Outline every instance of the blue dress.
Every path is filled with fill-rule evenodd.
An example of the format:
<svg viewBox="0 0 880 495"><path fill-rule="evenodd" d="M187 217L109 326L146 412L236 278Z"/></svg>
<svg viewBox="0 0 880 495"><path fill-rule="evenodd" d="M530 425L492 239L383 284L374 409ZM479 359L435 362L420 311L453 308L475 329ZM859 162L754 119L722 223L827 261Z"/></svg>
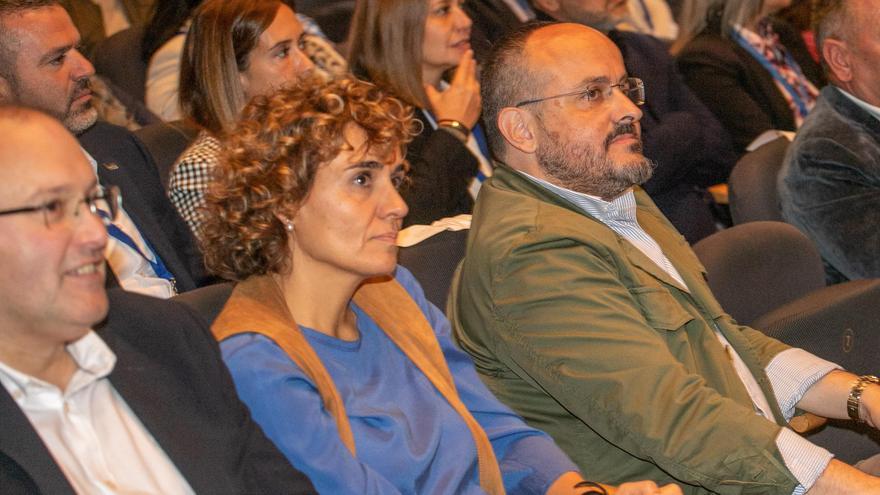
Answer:
<svg viewBox="0 0 880 495"><path fill-rule="evenodd" d="M343 341L305 327L301 329L335 383L349 419L358 457L353 457L341 441L333 418L324 408L316 386L280 348L263 335L241 334L221 342L221 349L239 393L256 420L294 466L306 473L320 492L331 494L377 494L400 493L439 494L483 494L479 484L476 449L468 427L428 380L364 312L352 304L361 338L353 342ZM527 426L520 417L498 401L481 382L469 357L458 349L451 340L449 323L441 312L425 299L421 288L407 269L398 267L397 279L419 305L434 329L456 385L460 397L487 434L495 451L507 493L544 493L561 474L578 469L545 433Z"/></svg>

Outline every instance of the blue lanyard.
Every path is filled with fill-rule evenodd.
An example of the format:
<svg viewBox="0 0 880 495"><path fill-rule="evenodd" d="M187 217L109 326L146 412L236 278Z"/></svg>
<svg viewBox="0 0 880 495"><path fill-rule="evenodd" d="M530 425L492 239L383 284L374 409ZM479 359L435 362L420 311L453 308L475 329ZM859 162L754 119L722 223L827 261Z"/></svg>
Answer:
<svg viewBox="0 0 880 495"><path fill-rule="evenodd" d="M778 83L782 85L791 97L796 107L801 118L805 118L809 112L806 102L801 96L801 92L792 87L790 84L765 56L759 52L735 29L733 32L734 39L758 61L771 75ZM786 51L784 54L785 62L789 67L796 71L799 77L804 81L805 78L799 66ZM800 85L805 93L810 94L805 83Z"/></svg>
<svg viewBox="0 0 880 495"><path fill-rule="evenodd" d="M109 235L133 249L137 254L147 261L157 276L170 282L176 294L176 281L174 276L167 268L159 256L155 254L155 261L151 260L139 247L133 239L116 225L112 223L108 223L107 230ZM109 214L99 210L99 214L104 218L109 218ZM151 251L156 252L150 245L148 241L144 238L144 242Z"/></svg>

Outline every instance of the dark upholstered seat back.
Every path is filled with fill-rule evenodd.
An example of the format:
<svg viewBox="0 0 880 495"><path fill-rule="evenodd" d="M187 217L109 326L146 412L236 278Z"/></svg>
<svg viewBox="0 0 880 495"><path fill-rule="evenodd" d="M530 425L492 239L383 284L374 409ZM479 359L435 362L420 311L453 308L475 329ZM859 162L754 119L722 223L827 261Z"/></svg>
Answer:
<svg viewBox="0 0 880 495"><path fill-rule="evenodd" d="M126 29L115 34L104 40L96 47L94 59L95 68L97 73L109 79L114 84L142 103L145 101L145 89L147 69L147 65L141 58L141 49L145 28L139 26Z"/></svg>
<svg viewBox="0 0 880 495"><path fill-rule="evenodd" d="M880 350L880 279L853 281L825 287L780 307L771 312L756 319L753 325L769 335L793 346L802 348L814 354L839 364L848 370L858 374L877 373ZM880 452L880 432L842 421L832 421L824 428L808 436L810 440L836 453L842 461L854 462Z"/></svg>
<svg viewBox="0 0 880 495"><path fill-rule="evenodd" d="M231 295L234 283L228 282L203 287L177 295L172 299L188 306L198 314L210 325L211 325L223 308L225 304Z"/></svg>
<svg viewBox="0 0 880 495"><path fill-rule="evenodd" d="M734 224L739 224L756 221L783 221L782 217L777 186L777 178L782 165L789 142L786 138L779 138L745 154L737 163L732 171L728 182L729 188L729 200L732 219Z"/></svg>
<svg viewBox="0 0 880 495"><path fill-rule="evenodd" d="M135 134L145 145L156 163L163 186L167 189L172 167L179 157L195 139L199 132L198 128L183 121L163 122L150 125L138 130Z"/></svg>
<svg viewBox="0 0 880 495"><path fill-rule="evenodd" d="M416 245L400 249L399 263L411 271L424 289L427 299L443 311L445 308L448 294L456 267L464 257L468 230L459 231L445 231L429 238Z"/></svg>
<svg viewBox="0 0 880 495"><path fill-rule="evenodd" d="M709 285L722 307L740 323L748 325L757 317L825 285L824 271L820 255L812 242L793 226L779 222L750 222L721 231L706 238L694 245L694 250L707 270Z"/></svg>

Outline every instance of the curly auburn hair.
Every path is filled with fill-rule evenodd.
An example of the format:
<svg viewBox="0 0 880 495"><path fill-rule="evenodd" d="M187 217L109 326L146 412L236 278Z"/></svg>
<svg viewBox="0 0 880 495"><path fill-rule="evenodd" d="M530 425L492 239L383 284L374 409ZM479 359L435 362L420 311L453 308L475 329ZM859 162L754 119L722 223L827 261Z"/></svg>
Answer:
<svg viewBox="0 0 880 495"><path fill-rule="evenodd" d="M413 109L372 84L349 77L328 82L307 76L270 96L257 97L243 109L239 125L226 138L222 155L206 197L207 204L202 243L207 269L224 278L240 281L252 275L286 272L289 268L288 232L278 217L291 217L309 192L319 167L331 161L343 150L353 150L345 138L346 127L357 126L368 136L360 152L372 152L389 160L405 155L405 147L420 130L413 116Z"/></svg>

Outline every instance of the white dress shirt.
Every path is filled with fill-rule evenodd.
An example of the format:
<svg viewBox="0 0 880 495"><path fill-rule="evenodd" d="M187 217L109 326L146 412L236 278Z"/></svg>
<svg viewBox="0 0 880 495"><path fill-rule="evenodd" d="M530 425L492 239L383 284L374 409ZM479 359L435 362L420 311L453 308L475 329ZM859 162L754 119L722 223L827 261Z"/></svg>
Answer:
<svg viewBox="0 0 880 495"><path fill-rule="evenodd" d="M137 251L109 235L108 242L105 254L105 258L119 281L123 289L160 298L169 298L176 294L175 289L171 281L158 276L148 261ZM127 213L124 208L125 199L123 196L123 207L114 223L133 240L143 254L149 257L152 262L156 260L156 254L152 251ZM97 162L89 153L83 150L84 154L90 162L97 177Z"/></svg>
<svg viewBox="0 0 880 495"><path fill-rule="evenodd" d="M66 348L78 367L65 390L14 369L0 362L0 381L29 420L74 490L80 494L131 494L186 495L195 493L160 446L129 407L107 378L116 363L116 356L96 333L90 332Z"/></svg>
<svg viewBox="0 0 880 495"><path fill-rule="evenodd" d="M597 197L565 189L520 171L519 173L557 195L573 203L586 213L596 218L632 244L680 284L686 292L687 287L677 270L668 259L658 244L638 223L635 197L632 189L609 202ZM792 348L777 354L765 369L776 399L786 420L790 420L794 416L795 406L811 386L839 366L800 349ZM825 449L815 445L788 428L782 427L776 439L776 444L787 467L800 484L794 491L792 495L802 495L809 490L834 456ZM773 421L773 415L768 399L740 356L720 331L716 328L714 332L730 358L732 366L743 383L755 407L755 413Z"/></svg>

